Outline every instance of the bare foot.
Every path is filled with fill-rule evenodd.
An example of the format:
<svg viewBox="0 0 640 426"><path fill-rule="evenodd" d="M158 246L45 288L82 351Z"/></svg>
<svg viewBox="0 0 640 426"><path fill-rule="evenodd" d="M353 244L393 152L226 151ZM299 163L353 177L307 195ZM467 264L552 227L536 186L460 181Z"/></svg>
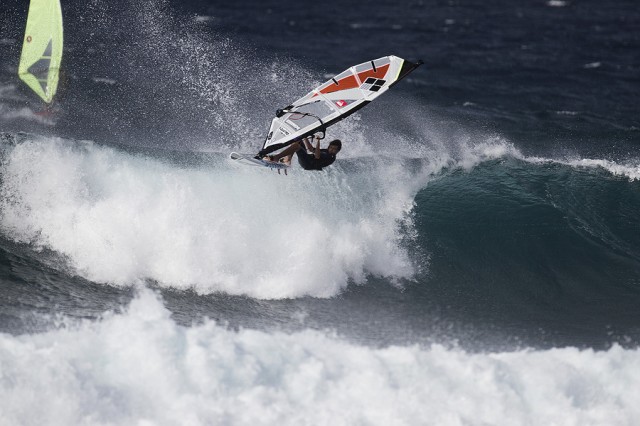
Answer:
<svg viewBox="0 0 640 426"><path fill-rule="evenodd" d="M289 166L291 165L291 161L292 157L291 154L280 159L280 162Z"/></svg>

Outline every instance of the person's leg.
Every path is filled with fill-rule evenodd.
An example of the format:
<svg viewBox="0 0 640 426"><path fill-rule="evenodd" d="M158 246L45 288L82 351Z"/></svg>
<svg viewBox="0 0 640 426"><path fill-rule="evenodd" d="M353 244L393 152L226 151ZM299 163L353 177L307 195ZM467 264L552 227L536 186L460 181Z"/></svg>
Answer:
<svg viewBox="0 0 640 426"><path fill-rule="evenodd" d="M296 153L300 165L303 169L308 170L313 168L313 155L308 153L307 150L303 149L299 149Z"/></svg>
<svg viewBox="0 0 640 426"><path fill-rule="evenodd" d="M272 161L278 161L282 158L285 157L290 156L301 148L301 146L299 142L294 142L286 148L286 149L279 153L271 155L269 159Z"/></svg>

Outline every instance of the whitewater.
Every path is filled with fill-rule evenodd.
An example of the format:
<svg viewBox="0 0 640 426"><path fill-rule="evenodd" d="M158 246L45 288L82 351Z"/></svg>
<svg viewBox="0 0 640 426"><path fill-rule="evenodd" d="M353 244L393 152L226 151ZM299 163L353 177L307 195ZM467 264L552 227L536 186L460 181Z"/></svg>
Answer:
<svg viewBox="0 0 640 426"><path fill-rule="evenodd" d="M258 325L250 328L209 319L207 314L177 323L159 295L147 287L208 294L224 294L263 299L285 299L305 297L338 298L350 285L365 286L376 275L401 291L430 270L428 249L416 247L415 194L458 173L472 174L476 167L514 160L535 168L551 163L579 170L599 170L632 183L637 179L637 168L600 161L577 161L528 158L505 140L490 138L474 143L463 139L457 148L436 146L423 158L361 155L347 158L329 172L314 176L297 171L290 176L233 165L222 153L184 154L139 151L53 137L22 134L5 136L2 148L1 218L3 234L42 265L104 285L136 289L132 299L123 307L84 321L62 311L44 316L45 332L0 335L0 392L3 402L0 418L3 424L382 424L636 424L640 415L635 403L640 391L638 349L615 344L604 350L571 347L546 349L523 348L504 351L462 349L445 335L429 342L385 345L361 343L330 328L308 327L305 309L291 311L287 320L297 326Z"/></svg>
<svg viewBox="0 0 640 426"><path fill-rule="evenodd" d="M455 155L451 151L432 151L424 158L365 157L359 161L344 160L329 172L318 175L297 171L290 178L274 173L260 173L230 163L224 156L213 154L196 160L187 158L169 160L131 153L85 141L69 141L58 138L22 136L20 142L3 144L0 214L2 232L17 243L28 244L37 252L47 248L60 255L58 261L88 280L123 286L148 281L175 288L192 289L202 293L220 292L270 299L306 296L327 297L338 295L350 281L361 285L369 274L393 280L412 278L418 268L427 268L427 263L410 259L407 244L415 232L412 221L415 194L445 170L468 170L483 162L510 156L541 165L553 160L535 158L527 160L509 142L493 139L474 144L463 140ZM638 167L584 160L566 163L575 167L602 168L635 181L639 173ZM200 162L195 168L188 163Z"/></svg>
<svg viewBox="0 0 640 426"><path fill-rule="evenodd" d="M18 336L0 335L0 394L3 402L0 414L3 424L98 425L147 425L280 424L397 425L420 424L456 425L467 424L558 425L636 424L640 416L636 402L640 394L640 358L637 349L626 350L616 345L605 351L571 348L488 353L472 353L441 345L422 347L416 345L373 348L351 344L333 333L310 330L289 334L246 329L234 330L211 321L187 327L177 325L157 294L143 288L123 313L107 314L98 322L61 322L59 329L35 335Z"/></svg>

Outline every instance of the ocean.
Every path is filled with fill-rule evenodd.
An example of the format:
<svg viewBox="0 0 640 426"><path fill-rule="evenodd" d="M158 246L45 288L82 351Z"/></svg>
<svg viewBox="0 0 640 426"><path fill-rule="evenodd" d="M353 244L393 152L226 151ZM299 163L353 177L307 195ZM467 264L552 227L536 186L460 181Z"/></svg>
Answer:
<svg viewBox="0 0 640 426"><path fill-rule="evenodd" d="M63 0L65 49L59 94L49 109L16 77L28 2L9 0L0 9L0 425L357 425L634 425L640 423L640 123L640 9L634 1L552 0L517 2L502 0L329 1L311 4L267 1ZM326 131L344 144L335 164L318 173L293 167L288 176L231 163L229 152L258 152L275 111L352 65L390 54L425 64L370 105Z"/></svg>

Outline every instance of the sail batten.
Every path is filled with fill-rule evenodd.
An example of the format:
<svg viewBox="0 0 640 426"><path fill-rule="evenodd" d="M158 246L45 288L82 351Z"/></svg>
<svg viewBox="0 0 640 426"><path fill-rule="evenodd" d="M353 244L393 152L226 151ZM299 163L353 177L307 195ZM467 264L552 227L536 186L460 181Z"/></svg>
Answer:
<svg viewBox="0 0 640 426"><path fill-rule="evenodd" d="M349 116L386 91L394 84L422 63L412 63L396 56L387 56L353 66L330 79L284 109L279 110L272 122L261 151L257 153L259 157L282 148L304 137L325 129L329 126Z"/></svg>
<svg viewBox="0 0 640 426"><path fill-rule="evenodd" d="M27 20L18 73L21 80L26 84L47 103L51 103L57 89L63 49L63 27L60 0L31 0Z"/></svg>

